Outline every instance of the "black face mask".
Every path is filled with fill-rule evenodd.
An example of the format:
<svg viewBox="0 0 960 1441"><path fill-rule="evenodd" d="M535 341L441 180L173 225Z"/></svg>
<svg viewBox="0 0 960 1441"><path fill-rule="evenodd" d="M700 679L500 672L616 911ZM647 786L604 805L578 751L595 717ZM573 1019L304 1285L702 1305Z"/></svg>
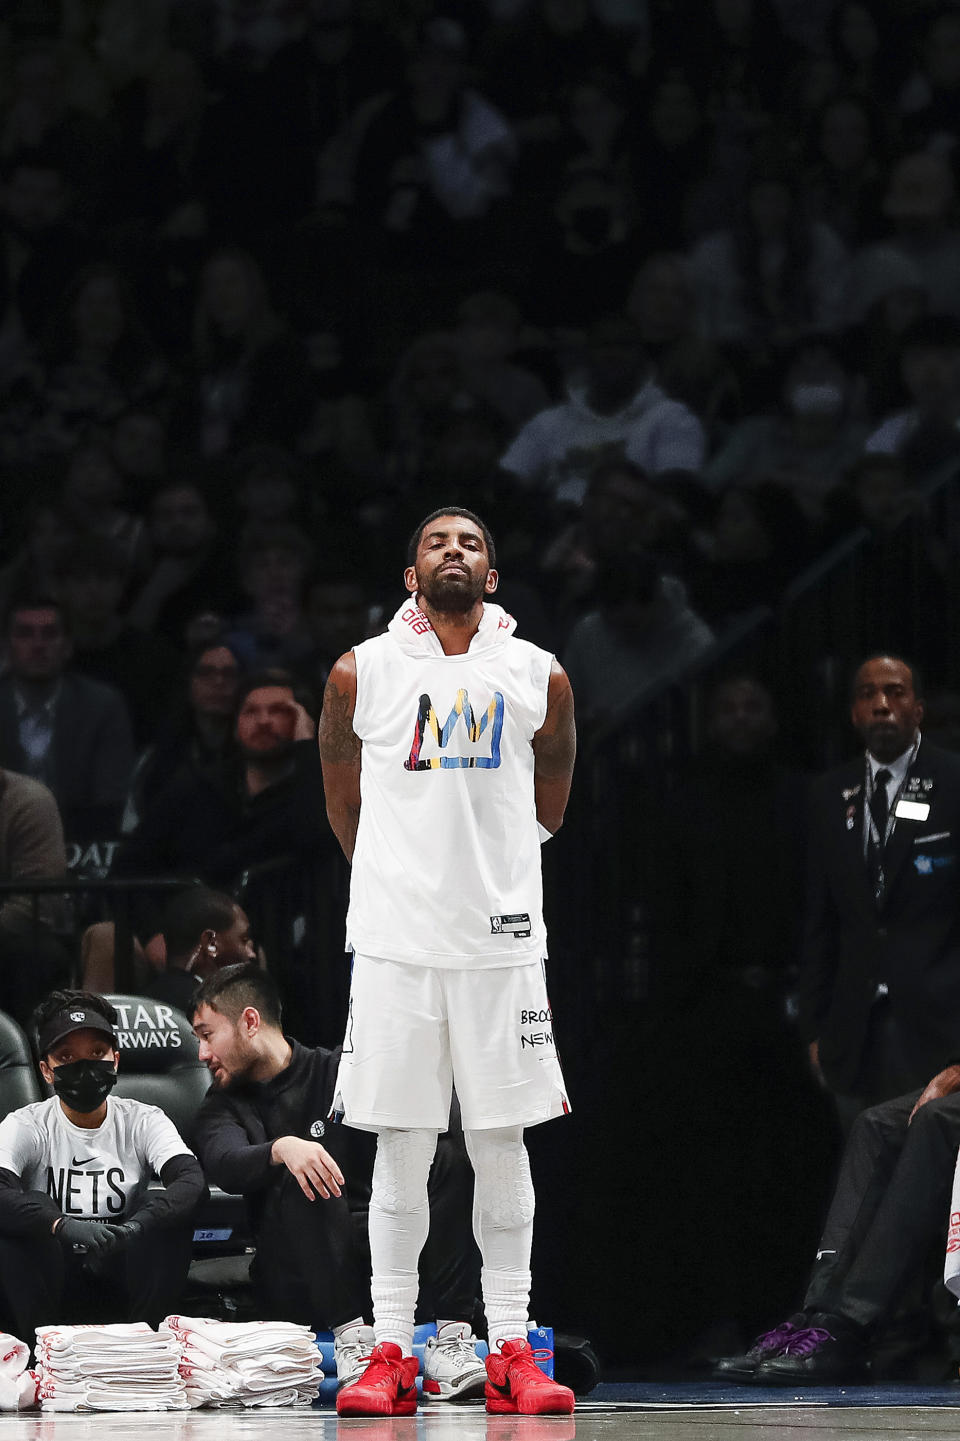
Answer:
<svg viewBox="0 0 960 1441"><path fill-rule="evenodd" d="M60 1065L52 1069L54 1091L67 1106L80 1113L87 1114L97 1110L117 1082L117 1073L113 1061L81 1060Z"/></svg>

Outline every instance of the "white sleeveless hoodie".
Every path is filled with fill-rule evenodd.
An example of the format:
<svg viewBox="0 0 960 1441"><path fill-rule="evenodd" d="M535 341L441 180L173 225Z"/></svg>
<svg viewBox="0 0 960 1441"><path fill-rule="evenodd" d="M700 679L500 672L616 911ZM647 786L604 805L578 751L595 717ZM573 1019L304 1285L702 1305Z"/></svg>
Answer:
<svg viewBox="0 0 960 1441"><path fill-rule="evenodd" d="M538 825L535 812L533 736L545 719L552 655L513 635L517 624L501 607L486 602L479 628L466 654L446 656L427 617L410 597L394 616L386 633L356 646L357 688L354 729L362 743L360 817L352 870L347 926L347 947L367 956L445 968L489 968L537 962L546 954Z"/></svg>

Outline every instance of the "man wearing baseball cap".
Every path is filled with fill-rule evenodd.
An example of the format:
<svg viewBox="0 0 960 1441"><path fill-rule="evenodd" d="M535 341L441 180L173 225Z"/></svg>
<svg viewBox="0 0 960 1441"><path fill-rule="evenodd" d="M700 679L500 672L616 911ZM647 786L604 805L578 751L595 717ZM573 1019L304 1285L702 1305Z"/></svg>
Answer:
<svg viewBox="0 0 960 1441"><path fill-rule="evenodd" d="M53 991L37 1008L33 1017L42 1074L55 1095L11 1112L0 1123L0 1326L32 1344L38 1325L143 1320L155 1325L176 1306L185 1283L191 1254L192 1217L206 1190L201 1167L165 1114L155 1106L111 1095L118 1069L117 1012L104 998L85 991ZM146 1190L154 1176L162 1182L162 1189Z"/></svg>

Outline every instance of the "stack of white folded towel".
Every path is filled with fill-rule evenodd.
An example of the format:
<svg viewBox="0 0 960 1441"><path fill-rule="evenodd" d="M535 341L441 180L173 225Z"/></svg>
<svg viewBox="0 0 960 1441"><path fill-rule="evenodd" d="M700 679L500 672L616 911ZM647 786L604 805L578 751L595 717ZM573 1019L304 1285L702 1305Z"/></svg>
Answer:
<svg viewBox="0 0 960 1441"><path fill-rule="evenodd" d="M191 1407L239 1404L246 1406L288 1406L316 1399L323 1378L315 1334L306 1326L285 1322L226 1323L211 1319L176 1315L166 1317L163 1324L177 1339L181 1355L180 1370Z"/></svg>
<svg viewBox="0 0 960 1441"><path fill-rule="evenodd" d="M57 1411L150 1411L181 1410L189 1408L185 1384L179 1373L180 1351L178 1340L163 1326L157 1332L143 1322L129 1324L50 1326L37 1329L38 1390L42 1409Z"/></svg>

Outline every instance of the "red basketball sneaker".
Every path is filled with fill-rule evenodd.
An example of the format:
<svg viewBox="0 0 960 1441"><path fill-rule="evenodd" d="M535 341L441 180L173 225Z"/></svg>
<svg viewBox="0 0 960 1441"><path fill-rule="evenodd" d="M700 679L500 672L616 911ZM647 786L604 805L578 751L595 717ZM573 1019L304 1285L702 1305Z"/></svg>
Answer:
<svg viewBox="0 0 960 1441"><path fill-rule="evenodd" d="M501 1343L498 1353L489 1355L486 1361L487 1379L485 1390L486 1408L489 1413L534 1415L539 1414L569 1414L574 1411L575 1400L573 1391L547 1377L537 1365L532 1349L527 1341L519 1339Z"/></svg>
<svg viewBox="0 0 960 1441"><path fill-rule="evenodd" d="M417 1408L416 1378L419 1368L418 1358L411 1356L404 1357L399 1346L390 1342L383 1342L373 1348L364 1372L357 1381L337 1394L336 1403L337 1414L347 1416L403 1416L415 1414Z"/></svg>

